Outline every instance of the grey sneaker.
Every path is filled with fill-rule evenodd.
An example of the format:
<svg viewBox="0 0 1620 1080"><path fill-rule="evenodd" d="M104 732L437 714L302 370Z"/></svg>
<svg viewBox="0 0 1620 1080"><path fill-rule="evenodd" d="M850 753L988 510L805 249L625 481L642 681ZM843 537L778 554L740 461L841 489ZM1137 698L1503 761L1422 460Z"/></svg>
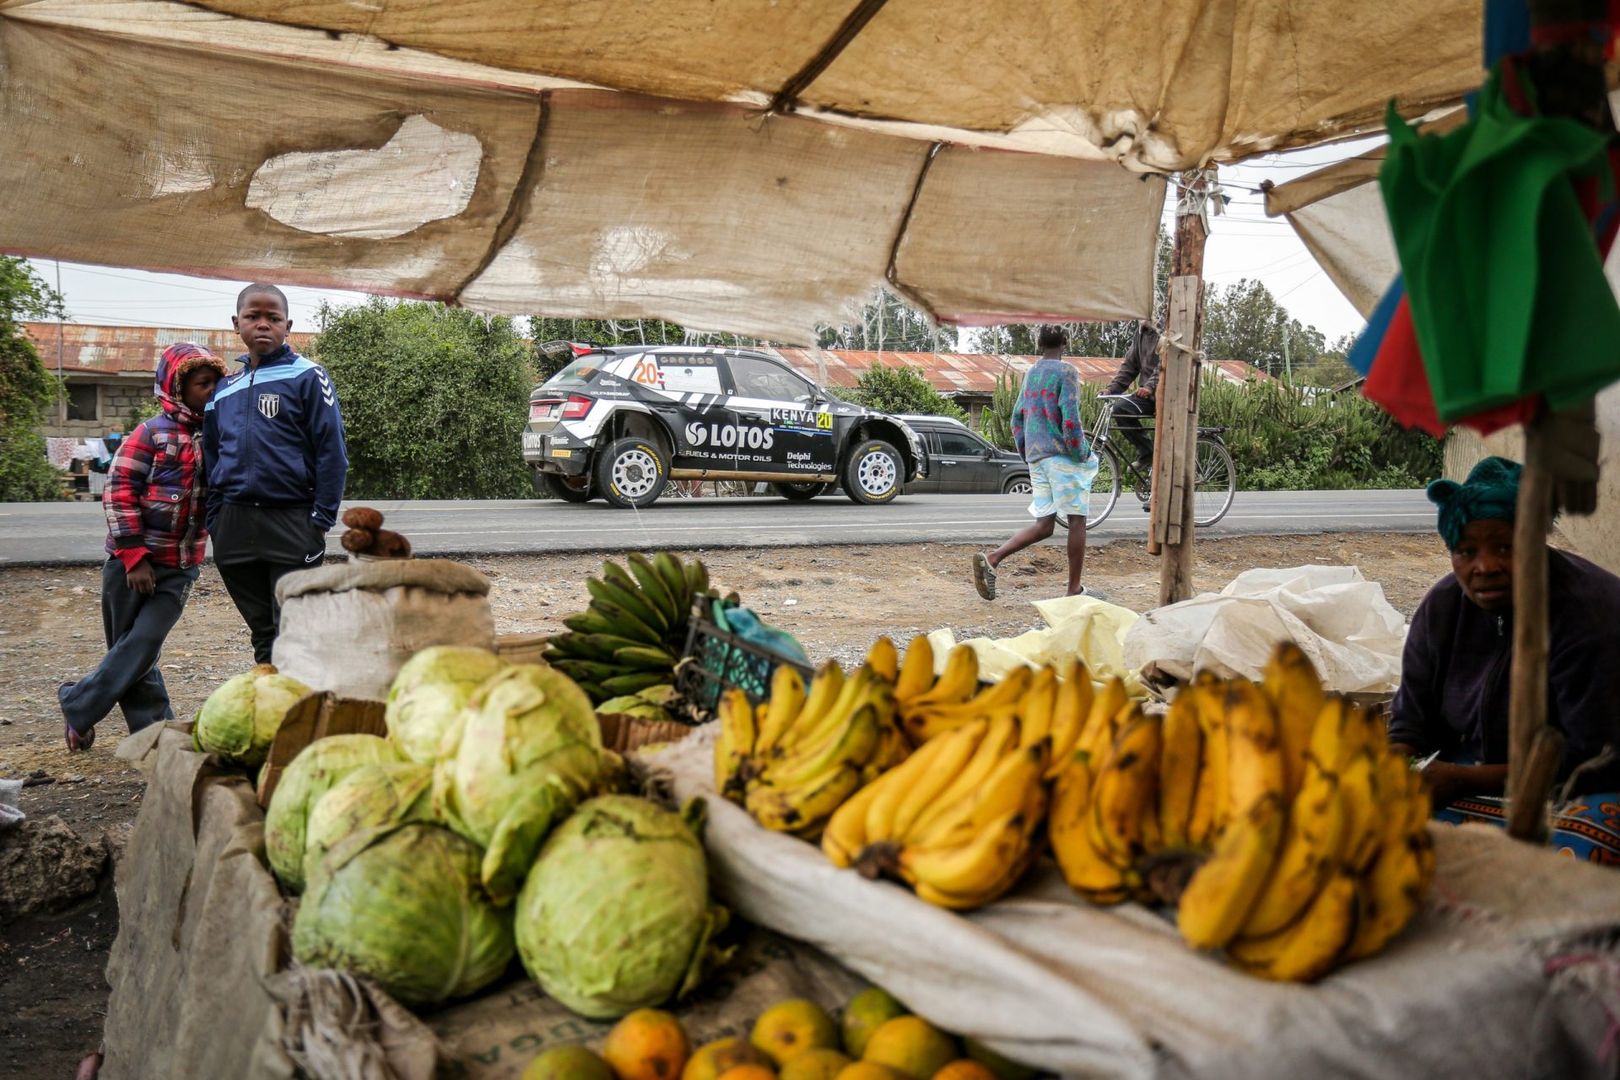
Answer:
<svg viewBox="0 0 1620 1080"><path fill-rule="evenodd" d="M1081 591L1076 595L1107 602L1107 595L1092 587L1083 585Z"/></svg>
<svg viewBox="0 0 1620 1080"><path fill-rule="evenodd" d="M987 556L983 552L974 554L973 561L973 575L975 588L981 597L988 601L996 598L996 570L989 564Z"/></svg>

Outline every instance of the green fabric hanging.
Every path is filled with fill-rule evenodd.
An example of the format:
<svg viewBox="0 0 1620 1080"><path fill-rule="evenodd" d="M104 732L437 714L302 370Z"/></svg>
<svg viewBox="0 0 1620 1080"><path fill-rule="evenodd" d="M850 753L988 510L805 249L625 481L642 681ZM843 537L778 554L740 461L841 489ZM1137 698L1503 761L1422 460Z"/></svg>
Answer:
<svg viewBox="0 0 1620 1080"><path fill-rule="evenodd" d="M1519 115L1502 98L1499 67L1481 91L1474 118L1446 136L1420 136L1390 108L1386 122L1392 143L1379 180L1408 292L1413 323L1439 416L1450 422L1533 395L1544 395L1554 409L1582 403L1620 376L1620 311L1570 180L1573 175L1597 176L1612 188L1603 135L1573 120Z"/></svg>

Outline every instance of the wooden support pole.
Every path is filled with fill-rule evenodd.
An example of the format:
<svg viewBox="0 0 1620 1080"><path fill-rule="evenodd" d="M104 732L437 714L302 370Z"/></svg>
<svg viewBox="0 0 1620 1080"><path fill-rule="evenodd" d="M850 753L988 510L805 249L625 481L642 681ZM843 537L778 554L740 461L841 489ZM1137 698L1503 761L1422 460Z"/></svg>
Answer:
<svg viewBox="0 0 1620 1080"><path fill-rule="evenodd" d="M1161 555L1160 605L1169 605L1193 596L1193 532L1196 442L1200 383L1200 352L1203 315L1203 254L1207 233L1203 208L1214 173L1213 169L1183 173L1184 192L1178 204L1168 313L1161 346L1154 449L1149 551Z"/></svg>
<svg viewBox="0 0 1620 1080"><path fill-rule="evenodd" d="M1526 450L1517 503L1514 540L1513 647L1510 681L1509 769L1507 787L1510 835L1527 840L1536 840L1544 819L1542 807L1548 796L1555 769L1531 768L1533 750L1547 728L1548 656L1548 569L1547 538L1553 518L1553 478L1548 461L1548 418L1545 414L1525 424Z"/></svg>

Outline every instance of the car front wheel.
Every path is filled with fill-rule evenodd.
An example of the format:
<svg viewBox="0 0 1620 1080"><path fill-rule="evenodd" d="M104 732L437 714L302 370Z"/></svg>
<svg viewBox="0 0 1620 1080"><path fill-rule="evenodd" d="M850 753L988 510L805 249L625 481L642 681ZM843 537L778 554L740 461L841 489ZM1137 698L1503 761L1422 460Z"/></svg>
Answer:
<svg viewBox="0 0 1620 1080"><path fill-rule="evenodd" d="M570 477L554 473L541 473L543 487L553 497L566 502L580 504L588 502L593 496L589 476Z"/></svg>
<svg viewBox="0 0 1620 1080"><path fill-rule="evenodd" d="M594 466L594 488L612 505L619 508L642 508L653 504L662 493L667 482L667 466L661 449L653 440L637 437L617 439L597 456Z"/></svg>
<svg viewBox="0 0 1620 1080"><path fill-rule="evenodd" d="M899 493L904 482L904 461L897 449L887 441L871 439L862 441L849 456L844 473L844 490L853 502L868 505L886 503L893 500Z"/></svg>
<svg viewBox="0 0 1620 1080"><path fill-rule="evenodd" d="M1025 495L1032 494L1032 485L1029 476L1016 476L1009 480L1003 487L1003 493Z"/></svg>
<svg viewBox="0 0 1620 1080"><path fill-rule="evenodd" d="M797 502L810 501L827 491L832 485L816 482L778 482L771 485L773 489L777 494L786 499Z"/></svg>

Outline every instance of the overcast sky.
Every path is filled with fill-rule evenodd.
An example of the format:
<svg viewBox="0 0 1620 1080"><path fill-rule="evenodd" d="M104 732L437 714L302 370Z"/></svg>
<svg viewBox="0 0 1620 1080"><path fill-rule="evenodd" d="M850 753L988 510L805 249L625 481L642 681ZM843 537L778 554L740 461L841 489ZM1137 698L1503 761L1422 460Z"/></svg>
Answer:
<svg viewBox="0 0 1620 1080"><path fill-rule="evenodd" d="M1377 140L1258 158L1242 165L1221 168L1221 177L1232 202L1225 215L1215 217L1205 259L1206 282L1224 286L1245 277L1259 278L1296 318L1321 330L1329 342L1360 329L1364 321L1331 283L1285 221L1265 218L1262 197L1249 189L1267 177L1280 184L1319 166L1363 151ZM59 276L71 321L83 323L226 329L239 282L62 263ZM287 287L296 329L315 329L314 312L323 299L341 306L358 301L360 293ZM57 263L35 259L35 269L50 283L57 281ZM1166 226L1172 227L1173 196L1166 201Z"/></svg>

